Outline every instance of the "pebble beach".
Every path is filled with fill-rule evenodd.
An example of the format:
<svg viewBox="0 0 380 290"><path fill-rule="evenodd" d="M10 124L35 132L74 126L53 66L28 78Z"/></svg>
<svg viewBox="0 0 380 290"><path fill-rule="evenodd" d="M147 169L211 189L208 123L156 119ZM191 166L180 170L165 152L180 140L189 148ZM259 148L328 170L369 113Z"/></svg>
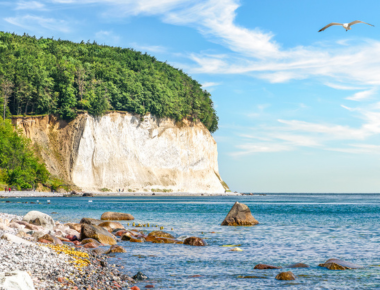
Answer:
<svg viewBox="0 0 380 290"><path fill-rule="evenodd" d="M25 290L34 289L95 289L128 289L129 282L134 280L118 271L116 265L107 263L107 255L99 255L92 251L84 248L77 248L73 245L62 244L57 246L50 244L38 243L32 235L31 231L16 222L22 220L21 216L3 213L0 213L0 255L1 259L0 268L0 273L4 273L5 278L14 275L16 280L26 280L26 282L22 281L19 289ZM29 288L25 288L28 284L28 277L32 282ZM2 287L0 283L0 289L10 289L6 286Z"/></svg>

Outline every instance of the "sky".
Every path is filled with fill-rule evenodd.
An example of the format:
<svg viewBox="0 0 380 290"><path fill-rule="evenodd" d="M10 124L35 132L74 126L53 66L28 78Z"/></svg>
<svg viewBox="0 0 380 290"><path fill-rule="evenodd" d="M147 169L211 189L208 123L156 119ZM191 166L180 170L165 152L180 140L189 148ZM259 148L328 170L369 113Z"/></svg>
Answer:
<svg viewBox="0 0 380 290"><path fill-rule="evenodd" d="M197 80L211 93L219 118L219 130L213 135L218 144L219 168L222 177L233 191L250 192L341 192L364 193L380 192L380 24L378 14L380 2L376 0L313 1L295 0L108 0L40 0L36 1L0 0L0 30L5 31L79 42L83 40L143 51L184 71ZM357 24L348 33L342 27L334 26L318 34L319 29L331 22L345 23L360 19L376 26Z"/></svg>

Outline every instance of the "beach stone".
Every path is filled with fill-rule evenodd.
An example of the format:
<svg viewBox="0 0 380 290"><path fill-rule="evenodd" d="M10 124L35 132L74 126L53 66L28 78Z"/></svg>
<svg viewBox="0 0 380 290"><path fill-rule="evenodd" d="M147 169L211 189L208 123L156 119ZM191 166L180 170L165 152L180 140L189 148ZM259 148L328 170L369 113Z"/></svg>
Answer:
<svg viewBox="0 0 380 290"><path fill-rule="evenodd" d="M2 235L1 239L3 239L13 243L26 245L31 246L35 246L35 244L31 242L16 236L8 233L6 233Z"/></svg>
<svg viewBox="0 0 380 290"><path fill-rule="evenodd" d="M275 278L275 279L280 280L296 280L296 276L290 271L286 271L288 272L282 272L278 274Z"/></svg>
<svg viewBox="0 0 380 290"><path fill-rule="evenodd" d="M129 241L133 236L128 232L124 233L121 237L121 240L125 241Z"/></svg>
<svg viewBox="0 0 380 290"><path fill-rule="evenodd" d="M71 229L72 229L76 231L79 233L81 230L81 224L75 223L66 223L65 226L67 226Z"/></svg>
<svg viewBox="0 0 380 290"><path fill-rule="evenodd" d="M145 288L154 288L154 285L146 285Z"/></svg>
<svg viewBox="0 0 380 290"><path fill-rule="evenodd" d="M102 214L101 219L102 220L134 220L134 217L130 214L126 213L114 212L106 212Z"/></svg>
<svg viewBox="0 0 380 290"><path fill-rule="evenodd" d="M10 228L19 229L23 229L25 226L19 224L14 222L11 222L9 225Z"/></svg>
<svg viewBox="0 0 380 290"><path fill-rule="evenodd" d="M118 245L113 245L109 248L110 249L106 251L105 254L116 253L126 253L126 251L122 246Z"/></svg>
<svg viewBox="0 0 380 290"><path fill-rule="evenodd" d="M170 234L166 232L160 231L153 231L149 233L148 236L152 236L160 238L167 238L174 239L175 237Z"/></svg>
<svg viewBox="0 0 380 290"><path fill-rule="evenodd" d="M53 244L53 242L52 241L40 238L39 240L38 238L38 242L40 243L49 244Z"/></svg>
<svg viewBox="0 0 380 290"><path fill-rule="evenodd" d="M82 225L81 234L81 238L84 239L88 238L92 238L105 245L112 245L116 244L116 241L112 235L107 231L103 228L95 225L84 224Z"/></svg>
<svg viewBox="0 0 380 290"><path fill-rule="evenodd" d="M140 288L136 286L134 286L129 289L133 290L140 290Z"/></svg>
<svg viewBox="0 0 380 290"><path fill-rule="evenodd" d="M32 237L33 237L37 240L41 238L46 234L49 232L47 231L35 231L32 233Z"/></svg>
<svg viewBox="0 0 380 290"><path fill-rule="evenodd" d="M31 224L44 227L45 228L51 230L53 230L55 225L54 220L48 215L38 211L30 211L23 217L23 221L25 221Z"/></svg>
<svg viewBox="0 0 380 290"><path fill-rule="evenodd" d="M95 248L97 249L92 250L92 253L96 255L101 255L105 253L105 250L100 248Z"/></svg>
<svg viewBox="0 0 380 290"><path fill-rule="evenodd" d="M254 269L258 269L262 270L267 269L281 269L281 267L273 266L274 265L261 264L257 264L254 268Z"/></svg>
<svg viewBox="0 0 380 290"><path fill-rule="evenodd" d="M196 237L188 237L190 238L186 238L183 243L186 245L197 246L207 246L207 244L203 239Z"/></svg>
<svg viewBox="0 0 380 290"><path fill-rule="evenodd" d="M146 275L139 271L140 272L136 272L138 273L132 277L135 281L142 281L148 279L148 277Z"/></svg>
<svg viewBox="0 0 380 290"><path fill-rule="evenodd" d="M332 258L334 259L329 259L323 264L319 264L320 267L324 267L330 270L337 270L356 269L362 268L364 267L350 262L349 262L338 259L336 259Z"/></svg>
<svg viewBox="0 0 380 290"><path fill-rule="evenodd" d="M116 232L115 235L115 236L119 236L120 237L124 235L124 234L128 232L125 230L120 230Z"/></svg>
<svg viewBox="0 0 380 290"><path fill-rule="evenodd" d="M19 290L35 290L32 279L28 273L24 271L13 271L11 272L6 272L0 273L0 289Z"/></svg>
<svg viewBox="0 0 380 290"><path fill-rule="evenodd" d="M0 223L0 230L5 231L9 230L8 229L8 225L7 227L4 223Z"/></svg>
<svg viewBox="0 0 380 290"><path fill-rule="evenodd" d="M43 236L38 240L41 240L42 239L50 241L55 244L57 245L61 245L63 244L62 241L53 235L49 234L47 234Z"/></svg>
<svg viewBox="0 0 380 290"><path fill-rule="evenodd" d="M84 248L98 248L99 247L99 243L95 243L91 242L92 243L86 243L84 246Z"/></svg>
<svg viewBox="0 0 380 290"><path fill-rule="evenodd" d="M108 222L103 222L97 225L100 226L107 229L107 230L111 232L115 229L124 229L124 226L118 222L114 222L106 221Z"/></svg>
<svg viewBox="0 0 380 290"><path fill-rule="evenodd" d="M81 242L81 244L86 245L84 244L91 243L95 243L99 245L97 246L101 246L101 243L100 243L96 240L92 238L85 238L87 239L83 239Z"/></svg>
<svg viewBox="0 0 380 290"><path fill-rule="evenodd" d="M80 222L80 224L98 225L104 222L104 221L91 218L82 218Z"/></svg>
<svg viewBox="0 0 380 290"><path fill-rule="evenodd" d="M253 217L249 208L247 205L237 202L235 202L235 203L221 225L224 226L250 226L259 224L259 222Z"/></svg>
<svg viewBox="0 0 380 290"><path fill-rule="evenodd" d="M287 266L287 268L309 268L310 266L306 264L302 263L297 263Z"/></svg>

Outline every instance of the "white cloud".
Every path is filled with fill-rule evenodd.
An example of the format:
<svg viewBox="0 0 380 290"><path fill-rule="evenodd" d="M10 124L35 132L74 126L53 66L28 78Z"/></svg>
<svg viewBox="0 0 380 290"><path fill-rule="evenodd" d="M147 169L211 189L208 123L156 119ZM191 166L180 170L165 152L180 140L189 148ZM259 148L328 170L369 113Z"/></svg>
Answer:
<svg viewBox="0 0 380 290"><path fill-rule="evenodd" d="M290 151L294 149L290 146L279 144L272 143L256 144L251 144L247 143L249 144L244 144L236 146L237 148L242 150L235 152L229 154L236 157L258 153L269 153L273 152Z"/></svg>
<svg viewBox="0 0 380 290"><path fill-rule="evenodd" d="M216 86L220 85L220 83L212 82L206 82L202 84L202 88L207 88Z"/></svg>
<svg viewBox="0 0 380 290"><path fill-rule="evenodd" d="M41 27L50 30L64 32L66 33L70 31L68 24L66 21L56 19L52 18L47 18L36 16L28 15L24 15L26 16L9 17L4 19L4 20L13 25L21 27L28 30L35 30L39 28L37 27Z"/></svg>
<svg viewBox="0 0 380 290"><path fill-rule="evenodd" d="M356 86L352 86L339 84L327 82L327 83L324 84L327 86L335 89L342 90L361 90L364 88L362 87Z"/></svg>
<svg viewBox="0 0 380 290"><path fill-rule="evenodd" d="M357 154L361 153L376 154L380 153L380 145L370 145L365 143L371 138L380 135L380 102L371 104L366 107L350 108L342 105L342 108L346 109L351 112L360 120L362 120L362 124L357 127L353 127L334 124L327 124L315 123L298 120L278 120L279 126L260 126L253 128L244 128L244 131L250 131L251 133L238 134L242 139L235 152L230 154L234 156L238 156L262 152L271 152L295 150L303 147L310 148L317 148L322 150L337 151L347 153ZM358 143L342 146L342 141L354 141ZM257 142L252 142L252 140L257 140Z"/></svg>
<svg viewBox="0 0 380 290"><path fill-rule="evenodd" d="M377 90L376 88L371 88L373 89L363 91L356 93L352 96L345 98L348 100L357 101L361 101L369 98L375 94Z"/></svg>
<svg viewBox="0 0 380 290"><path fill-rule="evenodd" d="M15 10L46 10L46 8L44 4L40 2L34 1L21 1L16 3L16 7Z"/></svg>

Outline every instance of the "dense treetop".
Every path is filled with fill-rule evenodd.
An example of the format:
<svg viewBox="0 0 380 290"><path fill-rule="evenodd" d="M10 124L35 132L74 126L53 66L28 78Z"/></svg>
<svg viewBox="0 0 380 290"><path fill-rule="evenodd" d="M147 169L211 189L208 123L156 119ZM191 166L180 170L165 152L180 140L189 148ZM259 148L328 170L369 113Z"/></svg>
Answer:
<svg viewBox="0 0 380 290"><path fill-rule="evenodd" d="M181 71L163 62L158 61L153 57L134 50L82 42L78 43L67 41L31 37L26 35L20 36L8 33L0 32L0 95L7 97L9 110L14 115L27 114L57 114L62 118L74 118L79 110L85 110L96 116L101 115L108 110L117 110L133 112L143 115L149 112L159 117L169 117L179 121L185 118L193 121L200 120L212 133L218 129L218 119L209 93L201 88L200 84Z"/></svg>

